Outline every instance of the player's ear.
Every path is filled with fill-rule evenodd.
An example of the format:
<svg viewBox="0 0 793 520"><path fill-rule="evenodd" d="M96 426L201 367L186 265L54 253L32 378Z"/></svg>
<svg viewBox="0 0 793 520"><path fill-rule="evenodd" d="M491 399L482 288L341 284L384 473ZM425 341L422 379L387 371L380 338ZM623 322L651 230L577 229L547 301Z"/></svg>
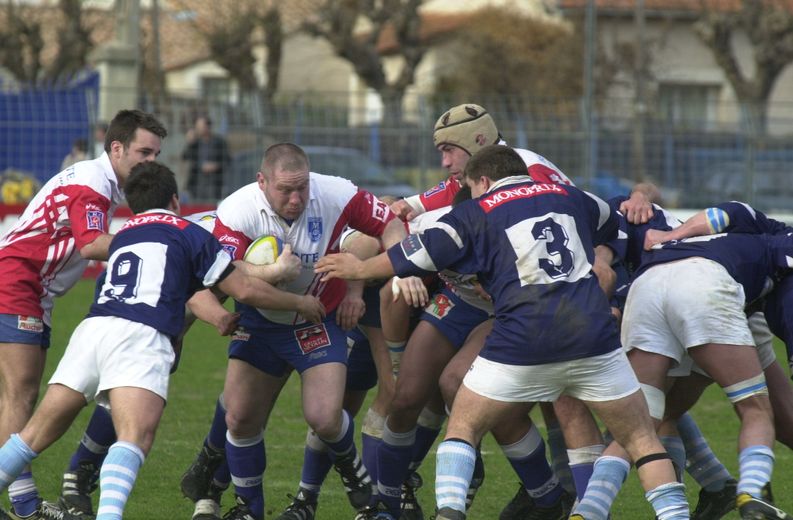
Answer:
<svg viewBox="0 0 793 520"><path fill-rule="evenodd" d="M180 206L179 199L177 194L173 194L172 199L169 205L168 209L172 211L177 214L180 214Z"/></svg>

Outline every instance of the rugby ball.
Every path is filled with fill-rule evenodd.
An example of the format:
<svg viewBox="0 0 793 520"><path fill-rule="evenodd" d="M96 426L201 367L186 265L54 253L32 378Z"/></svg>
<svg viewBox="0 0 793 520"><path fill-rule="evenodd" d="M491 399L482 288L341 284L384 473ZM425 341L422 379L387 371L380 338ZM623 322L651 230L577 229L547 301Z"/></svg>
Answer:
<svg viewBox="0 0 793 520"><path fill-rule="evenodd" d="M270 235L264 235L253 241L247 249L243 258L246 261L256 265L268 265L274 263L283 250L283 242L277 237Z"/></svg>

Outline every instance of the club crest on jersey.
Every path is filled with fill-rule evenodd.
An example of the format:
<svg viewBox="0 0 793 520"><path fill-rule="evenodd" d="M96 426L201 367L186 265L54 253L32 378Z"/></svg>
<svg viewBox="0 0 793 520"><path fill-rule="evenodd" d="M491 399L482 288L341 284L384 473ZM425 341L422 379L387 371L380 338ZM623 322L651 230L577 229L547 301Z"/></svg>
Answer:
<svg viewBox="0 0 793 520"><path fill-rule="evenodd" d="M86 212L86 225L87 229L95 230L104 231L104 214L102 211L90 210Z"/></svg>
<svg viewBox="0 0 793 520"><path fill-rule="evenodd" d="M303 354L309 354L314 351L321 348L326 347L331 345L330 339L324 324L319 325L312 325L294 330L296 340Z"/></svg>
<svg viewBox="0 0 793 520"><path fill-rule="evenodd" d="M232 258L235 258L235 255L237 250L237 246L226 244L222 244L222 249L228 253Z"/></svg>
<svg viewBox="0 0 793 520"><path fill-rule="evenodd" d="M321 238L323 230L322 219L321 217L308 217L307 223L307 227L309 234L310 240L313 242L318 242Z"/></svg>
<svg viewBox="0 0 793 520"><path fill-rule="evenodd" d="M400 245L404 255L408 258L412 255L423 249L423 245L418 235L412 234L401 241Z"/></svg>
<svg viewBox="0 0 793 520"><path fill-rule="evenodd" d="M446 188L446 182L442 180L439 184L429 190L425 191L423 195L426 198L431 197L431 196L441 192Z"/></svg>
<svg viewBox="0 0 793 520"><path fill-rule="evenodd" d="M439 319L442 319L449 314L456 304L447 296L443 294L437 294L426 308L425 311L429 314Z"/></svg>

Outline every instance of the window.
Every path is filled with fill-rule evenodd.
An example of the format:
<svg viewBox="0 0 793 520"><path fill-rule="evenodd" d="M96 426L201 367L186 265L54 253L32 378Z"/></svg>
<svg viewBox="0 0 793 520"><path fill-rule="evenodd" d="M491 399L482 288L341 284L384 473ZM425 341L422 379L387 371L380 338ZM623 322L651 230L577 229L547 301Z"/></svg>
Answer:
<svg viewBox="0 0 793 520"><path fill-rule="evenodd" d="M713 84L688 84L660 83L659 88L659 116L675 125L690 129L706 130L715 123L716 109L720 86Z"/></svg>
<svg viewBox="0 0 793 520"><path fill-rule="evenodd" d="M201 90L203 98L210 106L217 103L220 104L224 104L229 102L231 97L231 84L229 78L217 77L201 77Z"/></svg>

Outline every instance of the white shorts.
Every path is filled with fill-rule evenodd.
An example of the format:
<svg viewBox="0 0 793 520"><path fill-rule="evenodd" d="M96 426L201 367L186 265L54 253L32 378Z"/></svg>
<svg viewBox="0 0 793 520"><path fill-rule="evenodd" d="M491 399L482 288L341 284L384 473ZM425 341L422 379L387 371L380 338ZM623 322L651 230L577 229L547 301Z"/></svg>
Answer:
<svg viewBox="0 0 793 520"><path fill-rule="evenodd" d="M761 368L764 370L776 360L775 353L773 346L773 335L770 331L763 313L759 312L754 312L748 319L748 324L756 346ZM671 377L683 377L688 375L692 372L709 377L711 377L693 361L690 356L686 355L680 362L680 365L670 370L668 374Z"/></svg>
<svg viewBox="0 0 793 520"><path fill-rule="evenodd" d="M651 267L634 281L628 293L622 320L621 339L623 346L628 350L635 348L669 357L677 364L683 359L688 348L710 343L733 345L755 345L744 313L745 299L743 288L721 265L710 260L696 257Z"/></svg>
<svg viewBox="0 0 793 520"><path fill-rule="evenodd" d="M119 387L134 387L146 389L166 399L171 366L174 360L174 353L169 337L147 325L116 317L93 317L83 320L73 333L65 352L48 384L61 384L83 394L89 403L94 398L99 405L108 406L106 390Z"/></svg>
<svg viewBox="0 0 793 520"><path fill-rule="evenodd" d="M622 349L617 349L609 353L597 356L561 362L527 366L502 364L478 357L474 361L463 382L467 388L480 395L497 401L514 402L526 402L555 401L563 394L585 401L607 401L619 399L632 394L639 390L639 383Z"/></svg>

